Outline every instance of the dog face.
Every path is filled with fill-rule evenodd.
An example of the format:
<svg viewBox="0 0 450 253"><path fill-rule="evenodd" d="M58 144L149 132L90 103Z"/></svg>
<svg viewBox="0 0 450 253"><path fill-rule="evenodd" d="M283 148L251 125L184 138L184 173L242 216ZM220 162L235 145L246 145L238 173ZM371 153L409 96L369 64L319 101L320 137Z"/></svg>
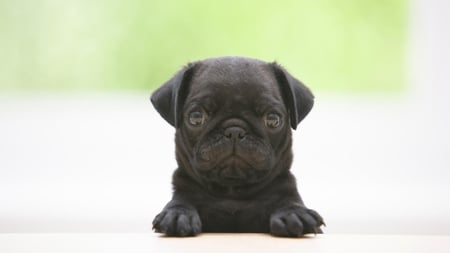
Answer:
<svg viewBox="0 0 450 253"><path fill-rule="evenodd" d="M268 63L252 59L237 57L226 57L209 59L189 64L153 94L151 100L158 112L171 124L176 127L176 153L179 167L185 170L189 176L212 191L224 194L231 194L238 189L259 187L269 182L284 170L288 170L292 161L291 146L291 126L294 130L297 125L311 110L313 103L313 96L307 88L275 63Z"/></svg>

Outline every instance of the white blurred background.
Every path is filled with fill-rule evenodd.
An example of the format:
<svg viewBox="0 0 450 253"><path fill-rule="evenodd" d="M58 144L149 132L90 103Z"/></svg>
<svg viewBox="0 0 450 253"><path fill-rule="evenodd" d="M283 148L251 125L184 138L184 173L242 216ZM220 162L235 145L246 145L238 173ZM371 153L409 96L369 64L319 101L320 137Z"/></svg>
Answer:
<svg viewBox="0 0 450 253"><path fill-rule="evenodd" d="M450 2L443 0L415 0L409 11L407 67L408 80L405 92L392 94L352 94L317 91L315 108L294 133L294 148L295 160L292 170L297 177L300 191L307 205L321 213L327 224L325 233L404 234L450 234L450 92L448 73L450 69L450 16ZM150 92L50 92L37 91L33 92L0 92L0 232L150 232L152 219L171 197L171 174L176 166L174 156L174 130L155 112L149 101Z"/></svg>

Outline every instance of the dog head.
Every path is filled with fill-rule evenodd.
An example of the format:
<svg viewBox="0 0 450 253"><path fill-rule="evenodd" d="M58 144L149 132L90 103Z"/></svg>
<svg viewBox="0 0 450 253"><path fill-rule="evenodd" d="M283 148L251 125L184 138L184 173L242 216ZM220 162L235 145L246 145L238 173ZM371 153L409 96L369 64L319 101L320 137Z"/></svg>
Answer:
<svg viewBox="0 0 450 253"><path fill-rule="evenodd" d="M238 57L221 57L190 63L152 94L151 100L155 108L166 121L176 128L176 152L178 165L193 179L214 192L231 195L243 189L247 190L260 187L269 182L283 171L288 170L292 162L291 143L291 128L295 129L299 123L309 112L313 105L313 95L307 87L293 77L284 69L275 63L268 63L253 59Z"/></svg>

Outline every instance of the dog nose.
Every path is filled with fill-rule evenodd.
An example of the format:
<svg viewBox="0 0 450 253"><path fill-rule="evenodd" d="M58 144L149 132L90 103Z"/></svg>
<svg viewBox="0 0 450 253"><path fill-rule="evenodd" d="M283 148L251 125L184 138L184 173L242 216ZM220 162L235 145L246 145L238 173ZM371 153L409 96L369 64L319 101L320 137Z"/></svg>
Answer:
<svg viewBox="0 0 450 253"><path fill-rule="evenodd" d="M237 139L241 139L246 135L246 131L242 128L237 126L231 126L233 127L229 127L224 130L224 136L230 139L236 140Z"/></svg>

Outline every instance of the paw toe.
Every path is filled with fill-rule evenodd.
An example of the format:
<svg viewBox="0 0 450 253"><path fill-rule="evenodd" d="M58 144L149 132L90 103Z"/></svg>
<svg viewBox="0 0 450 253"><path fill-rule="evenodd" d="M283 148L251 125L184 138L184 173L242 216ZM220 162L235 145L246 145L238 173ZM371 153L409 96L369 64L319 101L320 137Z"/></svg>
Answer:
<svg viewBox="0 0 450 253"><path fill-rule="evenodd" d="M318 213L313 210L308 209L304 208L294 208L277 212L272 215L270 221L270 233L276 236L289 237L300 237L304 235L304 234L313 233L315 234L322 233L320 226L324 224L322 217Z"/></svg>
<svg viewBox="0 0 450 253"><path fill-rule="evenodd" d="M302 222L298 216L298 215L292 212L288 212L290 213L285 213L277 215L272 216L270 223L270 230L272 234L276 236L289 237L297 237L302 236L303 232L303 226Z"/></svg>
<svg viewBox="0 0 450 253"><path fill-rule="evenodd" d="M156 232L163 233L169 236L182 236L180 237L188 236L192 236L196 235L201 232L201 222L199 216L195 210L189 210L183 209L173 208L164 211L155 217L153 224L153 228Z"/></svg>

